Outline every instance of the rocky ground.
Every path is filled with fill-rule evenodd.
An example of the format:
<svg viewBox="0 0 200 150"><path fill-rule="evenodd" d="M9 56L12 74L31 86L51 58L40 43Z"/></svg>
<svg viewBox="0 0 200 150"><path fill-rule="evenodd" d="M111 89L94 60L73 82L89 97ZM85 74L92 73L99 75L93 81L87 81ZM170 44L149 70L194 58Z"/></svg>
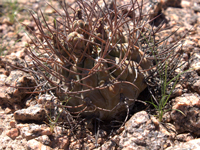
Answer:
<svg viewBox="0 0 200 150"><path fill-rule="evenodd" d="M0 4L0 72L0 149L13 150L23 150L27 149L32 150L49 149L100 149L104 150L113 149L150 149L154 150L165 149L169 150L188 149L200 149L200 65L200 0L163 0L158 9L163 13L162 17L166 19L168 25L173 26L168 32L172 32L179 28L179 29L173 36L169 38L169 42L178 39L186 33L188 34L184 39L184 43L182 47L183 53L183 60L186 64L180 69L191 69L181 76L181 79L188 79L177 85L173 94L173 98L170 100L171 110L164 115L162 123L157 120L157 118L152 115L148 109L139 111L131 116L124 126L110 133L100 128L96 133L86 128L82 129L82 125L77 125L77 129L81 128L75 132L60 125L54 120L49 121L50 117L46 115L47 108L51 110L52 96L48 94L34 95L26 94L33 89L16 88L5 86L5 84L22 87L30 87L36 84L34 79L31 75L19 70L24 61L30 59L25 55L26 43L32 43L27 33L29 29L36 30L36 26L27 10L33 10L37 12L41 9L50 21L55 12L46 2L35 0L19 0L8 3L3 0ZM57 9L60 9L60 2L52 0L48 2ZM62 119L71 119L65 117L69 114L61 114ZM23 27L20 23L26 24L29 28ZM158 10L154 9L153 15ZM8 63L16 67L11 67Z"/></svg>

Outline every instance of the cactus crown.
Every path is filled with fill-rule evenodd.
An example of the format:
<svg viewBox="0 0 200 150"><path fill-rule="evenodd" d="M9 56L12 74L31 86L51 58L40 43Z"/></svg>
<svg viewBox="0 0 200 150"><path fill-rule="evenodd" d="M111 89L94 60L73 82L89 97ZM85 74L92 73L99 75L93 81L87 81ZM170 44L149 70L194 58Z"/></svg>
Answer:
<svg viewBox="0 0 200 150"><path fill-rule="evenodd" d="M162 63L166 61L171 55L175 45L163 46L165 39L156 40L155 38L162 26L154 27L149 24L152 20L148 21L148 14L143 14L144 4L137 1L124 4L118 6L116 0L109 3L97 0L89 1L78 0L70 6L64 3L63 12L56 11L56 16L52 24L47 23L42 12L43 24L32 12L31 14L37 25L40 37L33 40L34 48L29 47L28 54L33 60L33 65L31 70L40 81L41 91L55 91L56 96L58 96L65 108L72 114L81 114L84 116L95 116L103 120L118 119L123 112L128 112L130 107L133 106L135 101L139 95L148 85L151 75L156 73L154 68L156 67L162 70L162 65L154 64L155 60ZM37 33L33 33L36 38Z"/></svg>

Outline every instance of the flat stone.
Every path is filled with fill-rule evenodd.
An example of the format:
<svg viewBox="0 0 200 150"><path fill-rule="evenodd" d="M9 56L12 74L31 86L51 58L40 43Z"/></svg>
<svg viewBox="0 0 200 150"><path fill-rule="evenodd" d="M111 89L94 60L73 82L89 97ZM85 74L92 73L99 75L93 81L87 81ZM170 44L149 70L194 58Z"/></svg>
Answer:
<svg viewBox="0 0 200 150"><path fill-rule="evenodd" d="M41 105L34 105L36 106L31 106L27 108L23 109L22 109L15 111L14 116L15 120L20 121L34 121L38 122L46 120L45 119L46 113L44 109L39 106Z"/></svg>
<svg viewBox="0 0 200 150"><path fill-rule="evenodd" d="M199 118L200 110L200 96L197 94L183 94L182 96L178 97L175 98L173 104L171 115L171 118L175 125L176 131L179 133L191 132L192 133L199 136L200 134L200 116ZM178 110L180 111L177 111Z"/></svg>
<svg viewBox="0 0 200 150"><path fill-rule="evenodd" d="M34 139L30 140L27 142L27 150L54 150L48 146L44 145L38 141Z"/></svg>

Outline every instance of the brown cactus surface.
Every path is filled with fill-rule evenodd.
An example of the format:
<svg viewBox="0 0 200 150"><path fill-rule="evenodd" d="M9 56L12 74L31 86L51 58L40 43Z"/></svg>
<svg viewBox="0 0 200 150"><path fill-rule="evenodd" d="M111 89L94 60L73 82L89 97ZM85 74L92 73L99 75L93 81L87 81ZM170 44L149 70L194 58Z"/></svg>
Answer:
<svg viewBox="0 0 200 150"><path fill-rule="evenodd" d="M159 49L158 45L163 43L155 40L155 36L161 26L155 29L149 25L148 14L142 14L143 4L137 1L128 3L121 5L115 1L109 3L98 1L87 1L79 0L71 5L63 4L63 11L55 10L56 14L55 18L52 24L48 24L45 19L41 21L32 13L31 14L35 21L40 31L40 39L33 40L35 47L29 47L28 55L33 59L33 64L35 75L40 81L42 91L54 91L61 101L64 107L72 114L81 114L85 116L97 117L103 120L108 120L117 118L122 114L129 111L129 107L133 106L140 93L148 86L145 80L153 66L152 60L149 59L149 56L158 55L157 50ZM166 52L171 50L167 48L162 51ZM38 33L33 33L36 38Z"/></svg>

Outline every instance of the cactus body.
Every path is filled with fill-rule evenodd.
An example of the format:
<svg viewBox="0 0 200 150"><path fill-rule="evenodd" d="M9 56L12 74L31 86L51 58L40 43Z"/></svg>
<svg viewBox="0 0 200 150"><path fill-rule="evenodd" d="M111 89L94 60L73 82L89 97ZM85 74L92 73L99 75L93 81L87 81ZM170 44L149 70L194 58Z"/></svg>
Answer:
<svg viewBox="0 0 200 150"><path fill-rule="evenodd" d="M40 59L41 64L37 64L42 68L44 68L43 64L48 61L53 64L47 72L51 75L47 77L51 87L56 85L56 94L62 102L64 102L69 111L74 114L93 115L103 120L109 120L115 118L122 112L127 112L127 106L134 105L134 101L147 86L143 78L149 73L145 70L150 69L152 62L145 57L145 53L140 49L138 43L139 37L136 37L136 32L141 30L137 27L140 26L145 27L145 24L139 24L142 15L136 17L135 11L140 8L139 2L134 4L131 1L127 10L125 6L117 6L116 1L113 1L112 8L108 8L107 3L103 9L97 0L92 2L79 0L77 2L79 9L71 16L67 12L61 24L63 28L59 28L58 21L54 25L54 29L47 28L50 32L51 40L47 39L48 35L42 34L49 47L45 52L52 54L54 57Z"/></svg>

